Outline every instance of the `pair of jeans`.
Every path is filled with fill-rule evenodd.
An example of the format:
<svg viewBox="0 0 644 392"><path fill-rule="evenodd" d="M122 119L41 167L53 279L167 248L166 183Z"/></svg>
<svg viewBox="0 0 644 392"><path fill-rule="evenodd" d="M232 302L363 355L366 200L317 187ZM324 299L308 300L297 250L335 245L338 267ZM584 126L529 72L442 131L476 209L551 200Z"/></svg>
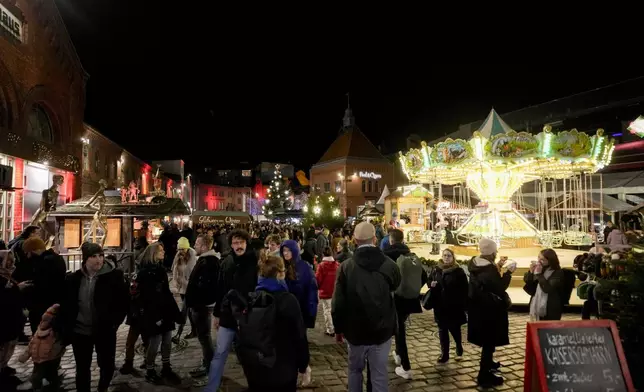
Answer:
<svg viewBox="0 0 644 392"><path fill-rule="evenodd" d="M236 330L223 327L219 327L216 338L216 347L213 359L210 364L210 367L208 383L203 392L216 392L219 388L224 371L225 364L230 351L236 334Z"/></svg>
<svg viewBox="0 0 644 392"><path fill-rule="evenodd" d="M492 370L493 364L493 355L495 351L495 346L483 346L482 349L480 363L480 373L484 373Z"/></svg>
<svg viewBox="0 0 644 392"><path fill-rule="evenodd" d="M395 335L395 341L396 347L395 351L397 355L401 357L401 365L405 371L411 370L410 360L409 360L407 343L406 342L406 328L405 324L410 314L398 312L397 319L398 326L397 331Z"/></svg>
<svg viewBox="0 0 644 392"><path fill-rule="evenodd" d="M51 385L50 389L57 390L61 383L60 378L58 372L58 368L62 358L58 358L53 360L41 363L34 364L33 372L31 378L32 386L34 390L40 390L43 386L43 380L46 379L49 383Z"/></svg>
<svg viewBox="0 0 644 392"><path fill-rule="evenodd" d="M348 359L349 363L348 366L349 370L348 377L348 392L361 392L363 383L363 371L368 360L372 390L374 392L388 392L388 359L391 346L391 338L384 343L377 345L370 345L358 346L348 343Z"/></svg>
<svg viewBox="0 0 644 392"><path fill-rule="evenodd" d="M162 364L165 368L170 365L170 359L172 344L172 330L157 335L151 336L149 339L148 346L146 352L146 360L147 370L154 370L156 357L159 351L159 345L161 348Z"/></svg>
<svg viewBox="0 0 644 392"><path fill-rule="evenodd" d="M187 320L189 321L192 329L191 329L194 334L195 330L195 326L188 307L187 306L185 302L185 294L180 294L182 301L181 318L182 316L183 323L179 325L177 332L177 336L181 336Z"/></svg>
<svg viewBox="0 0 644 392"><path fill-rule="evenodd" d="M447 323L449 324L439 324L439 338L441 347L441 351L443 356L449 356L450 340L449 336L450 332L455 342L457 350L462 350L462 335L460 326Z"/></svg>
<svg viewBox="0 0 644 392"><path fill-rule="evenodd" d="M116 339L116 330L90 335L74 334L72 341L72 345L76 366L76 387L78 392L91 392L91 369L93 352L96 350L98 367L100 368L100 377L98 385L98 390L107 390L113 377L115 369Z"/></svg>
<svg viewBox="0 0 644 392"><path fill-rule="evenodd" d="M193 329L196 333L202 349L203 357L203 367L209 367L214 355L211 333L211 313L207 306L192 307L190 310L191 320L194 322Z"/></svg>
<svg viewBox="0 0 644 392"><path fill-rule="evenodd" d="M136 343L140 335L141 335L143 346L147 352L148 345L148 341L147 337L142 335L140 332L140 328L133 324L130 325L126 341L125 360L126 362L133 361L134 357L134 351Z"/></svg>
<svg viewBox="0 0 644 392"><path fill-rule="evenodd" d="M329 334L334 334L334 327L332 317L332 299L331 298L327 299L320 299L321 304L322 304L324 320L325 324L325 332Z"/></svg>

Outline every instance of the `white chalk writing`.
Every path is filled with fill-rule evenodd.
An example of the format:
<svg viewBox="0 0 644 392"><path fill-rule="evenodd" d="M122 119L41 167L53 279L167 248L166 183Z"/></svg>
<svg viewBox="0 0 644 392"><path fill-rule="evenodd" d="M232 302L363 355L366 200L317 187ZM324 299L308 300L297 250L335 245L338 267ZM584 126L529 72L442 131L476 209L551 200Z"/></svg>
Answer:
<svg viewBox="0 0 644 392"><path fill-rule="evenodd" d="M611 353L605 346L596 345L594 346L578 346L548 347L544 349L547 361L549 365L604 365L613 363L613 359Z"/></svg>
<svg viewBox="0 0 644 392"><path fill-rule="evenodd" d="M548 333L546 334L548 342L550 346L557 346L580 345L603 345L605 342L605 338L602 334L592 333L572 332L567 334L559 334L561 333L554 334Z"/></svg>

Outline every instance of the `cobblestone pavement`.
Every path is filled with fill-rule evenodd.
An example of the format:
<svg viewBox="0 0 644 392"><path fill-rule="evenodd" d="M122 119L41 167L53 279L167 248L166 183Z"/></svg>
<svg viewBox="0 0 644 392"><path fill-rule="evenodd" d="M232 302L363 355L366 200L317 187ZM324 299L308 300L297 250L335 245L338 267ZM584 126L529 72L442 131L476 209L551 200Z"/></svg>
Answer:
<svg viewBox="0 0 644 392"><path fill-rule="evenodd" d="M440 352L436 325L431 311L412 316L407 330L409 353L414 375L413 380L405 380L395 375L394 370L395 366L392 359L389 367L390 391L477 391L475 380L477 375L480 349L467 343L464 344L465 353L460 361L453 360L443 365L435 364ZM324 335L322 325L323 317L320 312L317 328L309 333L313 382L311 386L300 390L313 392L332 391L347 391L347 350L345 345L336 343L334 339ZM145 382L142 372L139 376L123 376L117 371L110 391L168 392L173 391L201 391L205 379L192 379L187 372L199 365L201 358L201 349L196 338L181 343L180 347L173 347L172 362L173 368L185 379L180 387L154 386ZM506 380L503 386L493 389L501 391L523 391L523 384L525 333L528 316L524 313L510 313L510 345L497 350L494 358L503 364L501 374ZM223 391L228 392L244 391L246 385L242 370L233 353L228 359L224 378ZM63 385L66 391L75 391L75 365L71 348L69 348L62 361ZM32 367L31 361L21 365L16 359L25 347L19 346L9 364L18 370L18 376L24 380L29 377ZM123 363L128 326L122 325L118 332L116 368ZM94 361L92 380L94 389L98 381L98 370ZM579 315L569 314L564 319L578 319ZM138 354L134 363L138 366L141 362L142 357ZM157 366L161 365L158 359Z"/></svg>

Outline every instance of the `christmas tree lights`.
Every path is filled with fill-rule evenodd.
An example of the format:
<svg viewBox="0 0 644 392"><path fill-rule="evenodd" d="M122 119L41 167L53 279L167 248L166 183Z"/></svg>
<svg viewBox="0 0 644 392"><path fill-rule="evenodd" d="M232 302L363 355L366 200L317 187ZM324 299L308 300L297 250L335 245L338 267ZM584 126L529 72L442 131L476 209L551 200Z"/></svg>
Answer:
<svg viewBox="0 0 644 392"><path fill-rule="evenodd" d="M275 164L274 176L267 191L267 196L265 200L265 203L262 207L263 214L269 217L273 217L278 212L283 211L290 195L289 186L287 180L282 175L279 164Z"/></svg>
<svg viewBox="0 0 644 392"><path fill-rule="evenodd" d="M305 216L305 226L308 226L312 224L319 225L324 225L330 228L334 228L341 227L344 222L344 217L340 208L339 201L334 195L317 195L309 198L307 203L302 210Z"/></svg>

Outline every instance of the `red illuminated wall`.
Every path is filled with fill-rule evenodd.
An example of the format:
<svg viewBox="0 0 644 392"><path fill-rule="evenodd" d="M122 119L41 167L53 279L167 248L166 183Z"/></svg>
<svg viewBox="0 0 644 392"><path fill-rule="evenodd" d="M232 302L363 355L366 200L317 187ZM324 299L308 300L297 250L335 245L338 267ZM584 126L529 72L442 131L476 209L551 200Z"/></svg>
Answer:
<svg viewBox="0 0 644 392"><path fill-rule="evenodd" d="M22 231L23 209L23 193L22 189L24 185L24 160L19 158L15 158L14 169L14 187L19 189L15 191L14 197L13 210L13 225L14 237L19 235Z"/></svg>

